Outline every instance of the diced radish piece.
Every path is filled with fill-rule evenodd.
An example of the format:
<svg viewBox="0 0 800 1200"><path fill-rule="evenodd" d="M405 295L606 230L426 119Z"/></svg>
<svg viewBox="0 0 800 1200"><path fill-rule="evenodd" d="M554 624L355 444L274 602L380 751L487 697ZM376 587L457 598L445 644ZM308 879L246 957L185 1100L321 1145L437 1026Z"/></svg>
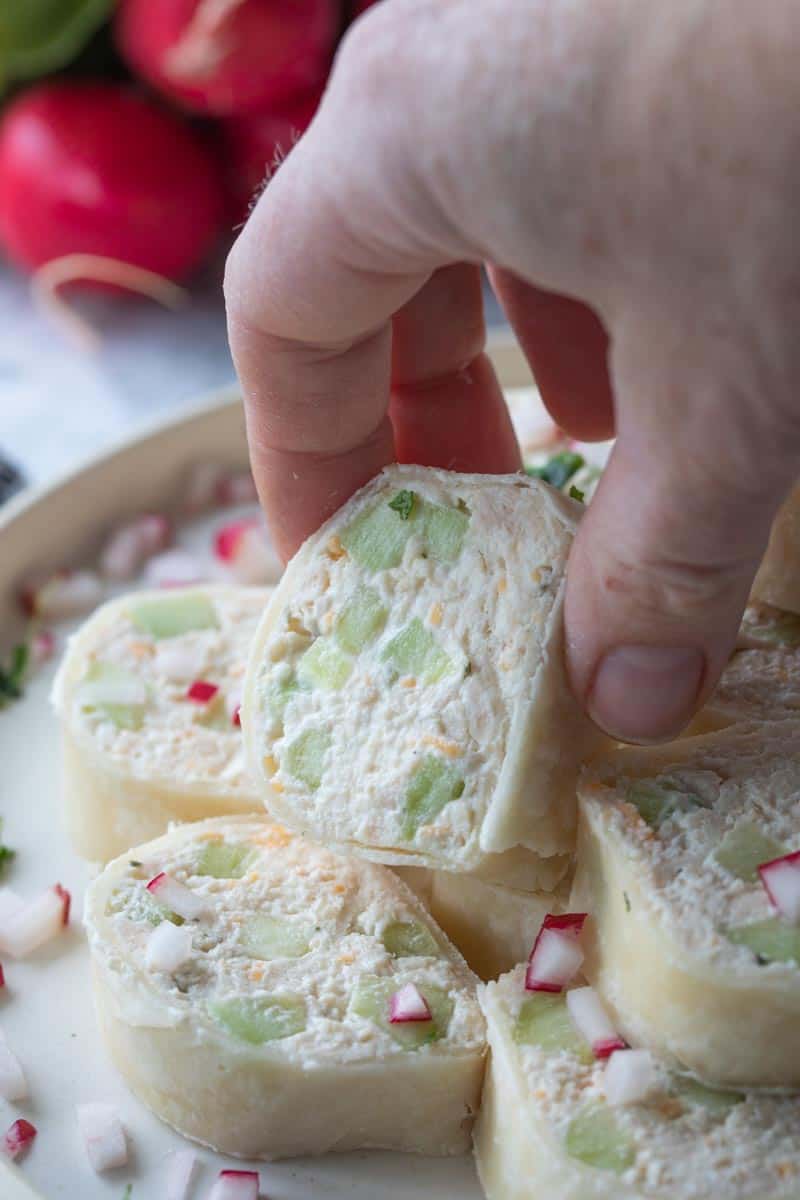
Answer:
<svg viewBox="0 0 800 1200"><path fill-rule="evenodd" d="M564 914L560 915L546 914L530 955L524 986L528 991L561 992L571 981L582 965L584 954L578 942L587 914Z"/></svg>
<svg viewBox="0 0 800 1200"><path fill-rule="evenodd" d="M432 1021L432 1014L429 1006L422 994L414 984L409 983L401 988L390 997L390 1013L389 1020L391 1024L400 1024L414 1022Z"/></svg>
<svg viewBox="0 0 800 1200"><path fill-rule="evenodd" d="M188 514L195 515L211 507L216 502L217 490L225 474L224 468L217 463L203 462L194 465L189 472L183 502L183 508Z"/></svg>
<svg viewBox="0 0 800 1200"><path fill-rule="evenodd" d="M260 517L254 517L222 526L215 535L214 548L217 558L226 564L238 582L249 585L275 582L281 574L282 567L269 542Z"/></svg>
<svg viewBox="0 0 800 1200"><path fill-rule="evenodd" d="M613 1105L624 1105L640 1103L652 1095L658 1086L658 1077L654 1061L650 1052L646 1050L618 1049L611 1055L603 1077L603 1084L607 1101Z"/></svg>
<svg viewBox="0 0 800 1200"><path fill-rule="evenodd" d="M125 1133L116 1109L110 1104L95 1102L77 1106L77 1116L79 1128L84 1141L88 1159L93 1169L99 1173L125 1165L128 1159L127 1141Z"/></svg>
<svg viewBox="0 0 800 1200"><path fill-rule="evenodd" d="M162 871L147 884L147 889L164 907L187 920L196 919L206 911L207 906L206 901L177 880Z"/></svg>
<svg viewBox="0 0 800 1200"><path fill-rule="evenodd" d="M175 682L186 682L199 677L205 665L206 656L203 646L197 642L179 641L175 639L165 639L157 644L153 662L154 667L158 673Z"/></svg>
<svg viewBox="0 0 800 1200"><path fill-rule="evenodd" d="M24 1119L17 1119L3 1137L2 1147L4 1151L11 1159L15 1159L26 1149L30 1146L37 1134L37 1130L31 1123Z"/></svg>
<svg viewBox="0 0 800 1200"><path fill-rule="evenodd" d="M88 570L70 571L64 570L43 578L30 580L22 586L20 596L23 607L30 616L52 620L62 620L86 614L93 609L103 600L105 593L104 585L96 573Z"/></svg>
<svg viewBox="0 0 800 1200"><path fill-rule="evenodd" d="M165 1200L187 1200L191 1187L197 1163L196 1155L190 1150L178 1150L170 1155L166 1181Z"/></svg>
<svg viewBox="0 0 800 1200"><path fill-rule="evenodd" d="M0 888L0 925L23 909L25 902L20 896L9 888Z"/></svg>
<svg viewBox="0 0 800 1200"><path fill-rule="evenodd" d="M209 579L209 571L201 559L184 550L174 549L154 556L146 562L143 573L144 581L151 586L168 588L192 585Z"/></svg>
<svg viewBox="0 0 800 1200"><path fill-rule="evenodd" d="M231 715L231 720L234 727L241 727L241 704L237 704Z"/></svg>
<svg viewBox="0 0 800 1200"><path fill-rule="evenodd" d="M28 1098L29 1092L27 1080L22 1067L15 1055L9 1047L4 1035L0 1031L0 1096L10 1102L19 1102Z"/></svg>
<svg viewBox="0 0 800 1200"><path fill-rule="evenodd" d="M6 984L4 970L1 963L0 965L0 989L4 988Z"/></svg>
<svg viewBox="0 0 800 1200"><path fill-rule="evenodd" d="M260 527L260 520L257 516L233 522L220 527L217 531L214 538L214 551L217 557L223 562L230 563L234 561L239 551L239 546L244 535L249 529Z"/></svg>
<svg viewBox="0 0 800 1200"><path fill-rule="evenodd" d="M116 580L124 580L132 578L146 560L167 547L172 539L172 525L165 515L157 513L145 513L120 526L109 538L101 554L100 563L102 573L107 577Z"/></svg>
<svg viewBox="0 0 800 1200"><path fill-rule="evenodd" d="M30 644L31 661L36 667L52 659L55 652L56 643L54 634L47 630L39 630L32 636Z"/></svg>
<svg viewBox="0 0 800 1200"><path fill-rule="evenodd" d="M580 987L567 992L567 1006L574 1025L590 1045L596 1058L607 1058L616 1051L626 1049L626 1044L616 1031L595 989L591 987Z"/></svg>
<svg viewBox="0 0 800 1200"><path fill-rule="evenodd" d="M225 475L219 479L215 491L215 498L219 504L228 506L249 504L258 502L258 495L252 475L249 471L244 473Z"/></svg>
<svg viewBox="0 0 800 1200"><path fill-rule="evenodd" d="M230 1170L222 1170L209 1193L208 1200L258 1200L260 1182L258 1173L250 1171Z"/></svg>
<svg viewBox="0 0 800 1200"><path fill-rule="evenodd" d="M0 949L16 958L23 958L59 934L69 921L70 893L57 884L31 902L10 911L7 915L0 917Z"/></svg>
<svg viewBox="0 0 800 1200"><path fill-rule="evenodd" d="M190 685L185 694L185 698L200 705L207 705L212 702L219 692L219 686L203 680L195 680Z"/></svg>
<svg viewBox="0 0 800 1200"><path fill-rule="evenodd" d="M150 935L145 952L145 964L149 969L166 971L172 973L182 966L191 956L192 948L192 929L186 926L177 926L169 921L162 921Z"/></svg>
<svg viewBox="0 0 800 1200"><path fill-rule="evenodd" d="M775 910L784 918L792 924L800 924L800 851L796 851L759 866L758 871L764 887Z"/></svg>

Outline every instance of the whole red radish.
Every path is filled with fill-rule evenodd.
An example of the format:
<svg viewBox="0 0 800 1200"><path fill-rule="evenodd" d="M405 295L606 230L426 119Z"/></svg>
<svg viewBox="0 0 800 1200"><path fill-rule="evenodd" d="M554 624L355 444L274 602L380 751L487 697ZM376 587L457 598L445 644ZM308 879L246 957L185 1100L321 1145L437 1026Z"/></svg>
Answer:
<svg viewBox="0 0 800 1200"><path fill-rule="evenodd" d="M353 10L353 19L378 2L380 0L353 0L352 8Z"/></svg>
<svg viewBox="0 0 800 1200"><path fill-rule="evenodd" d="M199 264L218 233L223 215L223 198L212 155L180 118L127 88L108 83L56 82L33 87L10 104L0 125L0 242L11 260L31 270L66 255L84 254L108 257L174 279L182 277Z"/></svg>
<svg viewBox="0 0 800 1200"><path fill-rule="evenodd" d="M116 19L116 37L119 49L131 68L158 89L190 110L218 115L231 115L262 110L293 95L321 85L327 75L339 27L341 14L339 0L121 0Z"/></svg>
<svg viewBox="0 0 800 1200"><path fill-rule="evenodd" d="M222 142L232 217L235 223L245 219L253 199L270 172L289 151L311 122L321 97L321 88L292 99L266 112L229 118L222 123Z"/></svg>

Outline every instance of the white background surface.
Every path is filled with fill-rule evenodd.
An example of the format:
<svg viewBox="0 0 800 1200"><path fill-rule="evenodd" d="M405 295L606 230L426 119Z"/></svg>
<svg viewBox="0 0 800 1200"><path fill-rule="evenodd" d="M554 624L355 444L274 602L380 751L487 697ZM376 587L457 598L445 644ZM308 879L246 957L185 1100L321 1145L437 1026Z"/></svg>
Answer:
<svg viewBox="0 0 800 1200"><path fill-rule="evenodd" d="M0 453L24 469L29 482L44 483L125 435L235 379L227 344L221 286L223 265L221 259L196 283L186 309L170 313L147 301L117 296L79 302L103 337L101 348L93 353L78 348L51 321L33 309L27 279L0 267ZM487 290L487 316L491 325L502 323L497 304Z"/></svg>

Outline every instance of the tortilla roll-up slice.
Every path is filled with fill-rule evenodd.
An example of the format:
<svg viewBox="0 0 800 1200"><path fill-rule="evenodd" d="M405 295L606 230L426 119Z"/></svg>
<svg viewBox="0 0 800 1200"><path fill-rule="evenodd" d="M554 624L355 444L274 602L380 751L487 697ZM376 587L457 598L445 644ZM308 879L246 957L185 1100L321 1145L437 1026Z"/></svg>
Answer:
<svg viewBox="0 0 800 1200"><path fill-rule="evenodd" d="M554 891L526 891L493 883L462 873L433 872L429 909L435 920L460 951L473 971L483 980L495 979L528 957L541 924L548 913L558 914L566 911L569 894L569 884L562 884Z"/></svg>
<svg viewBox="0 0 800 1200"><path fill-rule="evenodd" d="M620 750L586 771L579 788L580 816L577 867L570 908L590 913L583 938L586 975L602 994L624 1036L687 1068L711 1085L774 1088L800 1088L800 927L774 906L759 869L800 847L800 723L778 722L761 726L739 726L657 748Z"/></svg>
<svg viewBox="0 0 800 1200"><path fill-rule="evenodd" d="M800 484L796 484L774 519L766 552L755 578L751 592L754 600L800 615Z"/></svg>
<svg viewBox="0 0 800 1200"><path fill-rule="evenodd" d="M478 1170L488 1200L705 1200L717 1196L730 1200L796 1200L800 1175L800 1152L796 1134L800 1113L798 1097L712 1090L677 1072L651 1054L645 1060L651 1086L639 1100L620 1103L620 1093L608 1092L608 1074L617 1056L597 1060L572 1020L566 994L526 993L524 966L482 989L481 1002L487 1022L490 1056L481 1112L476 1126L475 1147Z"/></svg>
<svg viewBox="0 0 800 1200"><path fill-rule="evenodd" d="M250 765L271 815L318 840L379 861L462 871L478 869L495 854L523 846L545 857L570 852L575 834L575 786L578 764L600 738L571 695L564 666L562 615L566 560L582 507L540 481L520 476L479 476L408 466L386 468L305 542L288 567L259 627L250 657L242 716Z"/></svg>
<svg viewBox="0 0 800 1200"><path fill-rule="evenodd" d="M88 889L86 918L99 1023L112 1059L134 1094L176 1130L221 1152L247 1158L277 1158L374 1147L443 1156L465 1152L480 1095L486 1043L474 976L413 894L388 868L335 854L260 818L241 816L184 826L113 861Z"/></svg>
<svg viewBox="0 0 800 1200"><path fill-rule="evenodd" d="M105 862L134 845L163 833L171 821L186 821L242 812L264 812L247 770L238 713L249 644L270 593L269 589L214 586L130 593L101 607L71 639L54 685L53 699L61 724L63 801L66 824L77 853L90 861Z"/></svg>

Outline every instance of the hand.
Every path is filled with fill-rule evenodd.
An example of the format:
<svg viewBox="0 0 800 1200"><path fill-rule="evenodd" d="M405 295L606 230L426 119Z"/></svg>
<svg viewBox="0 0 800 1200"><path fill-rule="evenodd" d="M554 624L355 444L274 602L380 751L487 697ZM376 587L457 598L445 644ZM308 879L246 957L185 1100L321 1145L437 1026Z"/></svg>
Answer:
<svg viewBox="0 0 800 1200"><path fill-rule="evenodd" d="M486 358L478 263L491 261L493 283L533 368L554 419L578 439L618 436L615 451L575 542L569 567L566 612L568 659L574 690L598 724L623 740L657 740L677 733L714 685L729 654L773 515L800 470L800 244L796 232L800 186L800 17L794 0L755 6L684 0L657 7L629 0L387 0L370 11L345 38L326 98L311 128L270 183L230 255L226 284L231 344L245 395L252 458L260 495L284 555L392 458L493 473L517 470L520 456L495 376Z"/></svg>

